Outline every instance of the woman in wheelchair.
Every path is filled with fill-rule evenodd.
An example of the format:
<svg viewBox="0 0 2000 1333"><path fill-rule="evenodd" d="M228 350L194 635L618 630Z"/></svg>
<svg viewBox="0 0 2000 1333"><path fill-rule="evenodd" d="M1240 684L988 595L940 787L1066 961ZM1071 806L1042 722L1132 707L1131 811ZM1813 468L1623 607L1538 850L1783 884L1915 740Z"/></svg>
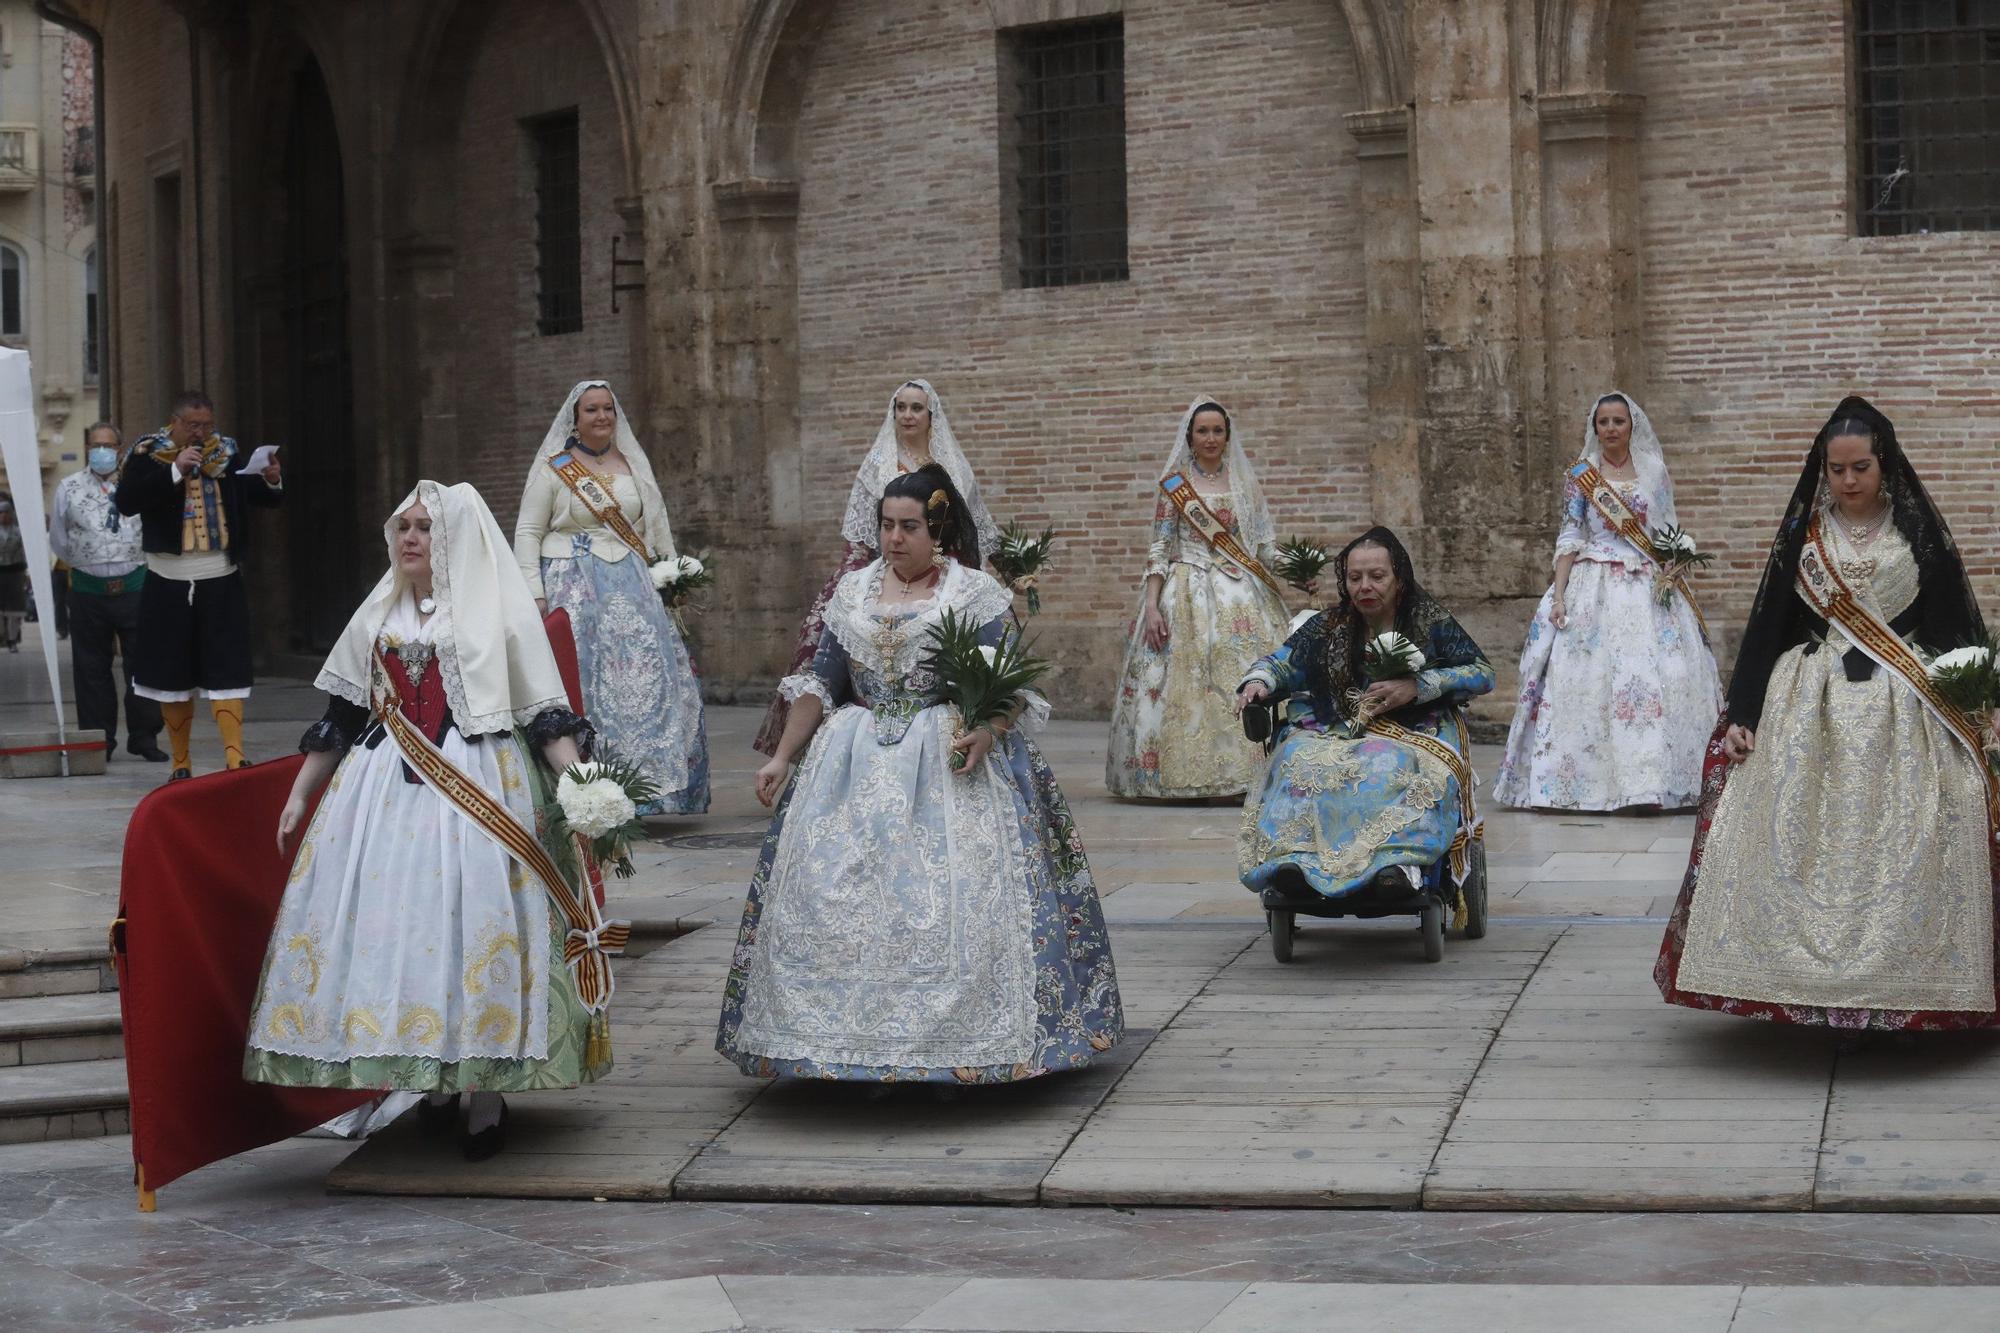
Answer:
<svg viewBox="0 0 2000 1333"><path fill-rule="evenodd" d="M1238 689L1238 706L1277 705L1274 753L1246 808L1239 839L1239 874L1247 888L1305 902L1346 898L1371 890L1398 911L1426 889L1450 903L1471 864L1472 842L1478 835L1462 703L1495 687L1494 673L1478 646L1452 616L1417 585L1408 553L1393 532L1378 525L1348 545L1336 560L1338 603L1301 626L1277 651L1257 661ZM1438 880L1440 861L1449 883Z"/></svg>

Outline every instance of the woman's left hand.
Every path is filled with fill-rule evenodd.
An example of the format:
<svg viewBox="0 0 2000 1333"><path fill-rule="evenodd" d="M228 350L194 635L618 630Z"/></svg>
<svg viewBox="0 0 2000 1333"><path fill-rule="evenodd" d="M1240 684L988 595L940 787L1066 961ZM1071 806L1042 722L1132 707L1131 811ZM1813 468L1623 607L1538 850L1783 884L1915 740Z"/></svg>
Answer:
<svg viewBox="0 0 2000 1333"><path fill-rule="evenodd" d="M1377 682L1369 686L1362 696L1362 704L1370 717L1380 717L1416 701L1418 693L1417 683L1412 679L1403 678L1394 680Z"/></svg>
<svg viewBox="0 0 2000 1333"><path fill-rule="evenodd" d="M992 730L985 726L979 726L955 740L952 746L953 752L962 752L965 756L965 763L957 771L961 774L969 773L980 767L995 743L996 738Z"/></svg>

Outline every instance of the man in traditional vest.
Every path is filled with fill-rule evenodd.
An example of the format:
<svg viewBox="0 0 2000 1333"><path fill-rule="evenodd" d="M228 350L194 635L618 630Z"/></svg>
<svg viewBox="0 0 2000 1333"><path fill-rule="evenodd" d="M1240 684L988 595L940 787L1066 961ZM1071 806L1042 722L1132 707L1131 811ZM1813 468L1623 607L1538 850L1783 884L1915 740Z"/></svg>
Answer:
<svg viewBox="0 0 2000 1333"><path fill-rule="evenodd" d="M146 566L139 523L122 517L113 502L124 454L120 432L108 422L98 422L86 431L87 467L58 482L50 511L50 546L55 557L70 566L69 593L72 652L72 681L80 729L102 729L108 758L115 751L118 732L118 695L113 676L114 651L124 659L127 748L132 755L160 763L169 758L156 744L162 721L159 704L134 692L132 675Z"/></svg>
<svg viewBox="0 0 2000 1333"><path fill-rule="evenodd" d="M242 740L243 707L253 685L247 597L239 568L248 547L247 504L277 507L282 497L280 468L275 458L258 475L243 473L235 441L214 433L214 405L204 393L189 390L174 401L168 426L136 441L113 498L119 513L140 518L147 569L141 603L137 654L131 667L136 693L160 703L172 753L171 782L191 777L190 734L196 693L208 697L229 769L246 765Z"/></svg>

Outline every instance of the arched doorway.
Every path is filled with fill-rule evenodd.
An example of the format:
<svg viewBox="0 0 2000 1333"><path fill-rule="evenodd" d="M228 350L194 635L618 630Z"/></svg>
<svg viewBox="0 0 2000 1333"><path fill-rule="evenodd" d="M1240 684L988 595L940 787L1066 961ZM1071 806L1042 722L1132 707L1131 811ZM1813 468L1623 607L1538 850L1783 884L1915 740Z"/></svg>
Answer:
<svg viewBox="0 0 2000 1333"><path fill-rule="evenodd" d="M344 181L335 114L320 67L306 54L291 74L276 173L267 179L263 265L250 284L256 338L256 383L248 395L251 419L262 431L252 443L281 443L288 503L273 538L283 552L282 592L287 611L282 646L296 653L318 653L330 647L382 558L377 550L356 551L360 478L354 433Z"/></svg>

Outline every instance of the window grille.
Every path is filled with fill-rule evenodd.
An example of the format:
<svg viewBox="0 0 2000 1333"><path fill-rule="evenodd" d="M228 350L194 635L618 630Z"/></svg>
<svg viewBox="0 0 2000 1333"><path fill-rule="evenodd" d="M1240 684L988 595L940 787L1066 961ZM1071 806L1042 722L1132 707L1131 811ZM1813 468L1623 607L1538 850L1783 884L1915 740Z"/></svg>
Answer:
<svg viewBox="0 0 2000 1333"><path fill-rule="evenodd" d="M100 372L100 321L98 255L97 247L92 247L86 254L86 283L84 317L84 342L82 359L85 383L96 383Z"/></svg>
<svg viewBox="0 0 2000 1333"><path fill-rule="evenodd" d="M582 256L578 117L574 108L535 119L527 123L534 168L536 208L535 212L537 329L544 336L580 331L582 327Z"/></svg>
<svg viewBox="0 0 2000 1333"><path fill-rule="evenodd" d="M1860 229L1863 235L1893 235L1940 231L2000 229L2000 0L1858 0L1856 13Z"/></svg>
<svg viewBox="0 0 2000 1333"><path fill-rule="evenodd" d="M0 335L19 337L25 335L25 263L22 253L11 246L0 246Z"/></svg>
<svg viewBox="0 0 2000 1333"><path fill-rule="evenodd" d="M1125 119L1122 18L1113 17L1088 22L1024 29L1010 34L1013 58L1016 221L1020 286L1039 287L1122 280L1128 277Z"/></svg>

